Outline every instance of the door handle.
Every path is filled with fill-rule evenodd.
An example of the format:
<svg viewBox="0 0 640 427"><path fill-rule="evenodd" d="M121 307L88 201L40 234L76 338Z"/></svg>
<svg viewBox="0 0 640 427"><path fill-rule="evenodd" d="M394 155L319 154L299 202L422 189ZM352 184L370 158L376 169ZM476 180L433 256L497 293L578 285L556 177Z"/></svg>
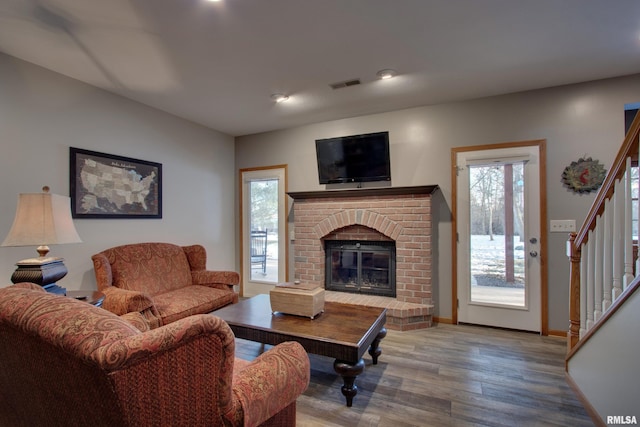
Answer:
<svg viewBox="0 0 640 427"><path fill-rule="evenodd" d="M530 256L533 257L537 257L538 254L537 251L530 251Z"/></svg>

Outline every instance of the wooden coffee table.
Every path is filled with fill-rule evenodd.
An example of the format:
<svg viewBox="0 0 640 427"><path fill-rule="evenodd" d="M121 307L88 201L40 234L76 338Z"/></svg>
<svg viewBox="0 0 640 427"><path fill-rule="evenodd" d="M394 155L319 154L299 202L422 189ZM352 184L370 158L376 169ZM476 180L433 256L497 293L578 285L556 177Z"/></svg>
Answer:
<svg viewBox="0 0 640 427"><path fill-rule="evenodd" d="M86 302L93 305L97 307L101 307L103 302L105 298L105 294L101 292L93 290L66 290L66 296Z"/></svg>
<svg viewBox="0 0 640 427"><path fill-rule="evenodd" d="M273 345L288 341L297 341L310 353L335 358L334 369L343 379L342 393L346 398L347 407L352 406L353 397L357 394L356 377L364 371L363 353L368 350L375 366L381 353L379 346L381 340L385 337L387 332L384 326L386 321L386 309L325 302L325 311L314 319L272 312L268 295L259 295L219 309L211 313L227 321L237 338Z"/></svg>

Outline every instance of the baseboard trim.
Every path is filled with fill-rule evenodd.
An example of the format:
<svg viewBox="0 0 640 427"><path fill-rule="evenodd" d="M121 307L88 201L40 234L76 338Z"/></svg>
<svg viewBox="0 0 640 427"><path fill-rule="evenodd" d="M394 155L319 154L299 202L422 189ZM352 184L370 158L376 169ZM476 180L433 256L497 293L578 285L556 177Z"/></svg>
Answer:
<svg viewBox="0 0 640 427"><path fill-rule="evenodd" d="M562 338L566 338L567 336L567 331L559 330L548 330L548 336L558 337ZM451 318L447 318L443 317L433 316L432 321L433 319L433 323L451 324L455 324Z"/></svg>

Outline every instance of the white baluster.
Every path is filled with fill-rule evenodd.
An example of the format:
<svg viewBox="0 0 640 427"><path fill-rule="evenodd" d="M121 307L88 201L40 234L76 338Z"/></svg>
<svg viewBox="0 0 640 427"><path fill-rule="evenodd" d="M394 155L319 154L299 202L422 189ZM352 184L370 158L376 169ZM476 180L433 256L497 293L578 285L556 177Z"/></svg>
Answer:
<svg viewBox="0 0 640 427"><path fill-rule="evenodd" d="M613 245L613 240L612 236L613 232L613 208L609 199L605 200L603 215L604 219L603 224L603 249L604 247L603 256L604 263L603 266L603 292L602 311L606 312L612 303L612 293L613 271L612 261Z"/></svg>
<svg viewBox="0 0 640 427"><path fill-rule="evenodd" d="M581 250L580 273L580 323L579 338L581 339L586 332L587 294L587 270L588 248L587 244L583 244Z"/></svg>
<svg viewBox="0 0 640 427"><path fill-rule="evenodd" d="M624 215L624 232L623 236L624 254L624 273L622 283L624 290L630 285L634 278L633 273L633 247L632 224L632 204L631 181L631 158L627 156L626 163L626 171L623 180L623 187L624 191L623 195L625 204Z"/></svg>
<svg viewBox="0 0 640 427"><path fill-rule="evenodd" d="M588 238L587 245L588 249L587 268L587 289L586 312L586 327L587 331L593 327L594 321L594 286L595 280L594 273L596 249L596 245L594 233L591 229L588 234Z"/></svg>
<svg viewBox="0 0 640 427"><path fill-rule="evenodd" d="M622 280L624 259L623 250L623 240L624 204L623 191L621 181L615 181L613 199L613 243L612 247L613 261L613 278L612 301L616 300L622 292Z"/></svg>
<svg viewBox="0 0 640 427"><path fill-rule="evenodd" d="M635 268L636 276L640 274L640 257L636 257L636 266ZM636 218L637 223L636 226L637 227L636 234L636 239L640 239L640 218ZM638 170L638 166L635 167L636 172L636 176L639 178L636 180L636 186L640 186L640 171ZM638 197L636 211L640 217L640 197ZM635 158L640 159L640 142L638 145L638 151ZM640 188L638 188L635 193L636 197L640 191ZM633 198L633 193L632 196Z"/></svg>
<svg viewBox="0 0 640 427"><path fill-rule="evenodd" d="M596 216L596 225L594 231L595 242L594 243L594 296L593 294L594 302L594 311L593 316L594 322L597 322L600 318L602 314L603 286L603 276L604 252L603 248L604 240L604 228L603 221L601 216Z"/></svg>

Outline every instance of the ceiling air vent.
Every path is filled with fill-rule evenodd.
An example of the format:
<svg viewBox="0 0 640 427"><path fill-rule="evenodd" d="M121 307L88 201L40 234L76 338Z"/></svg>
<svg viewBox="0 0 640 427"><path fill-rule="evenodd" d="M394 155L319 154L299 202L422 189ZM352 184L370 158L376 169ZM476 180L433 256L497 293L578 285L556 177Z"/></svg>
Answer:
<svg viewBox="0 0 640 427"><path fill-rule="evenodd" d="M360 85L361 83L360 79L353 79L349 80L335 83L329 85L333 90L337 89L344 88L357 85Z"/></svg>

